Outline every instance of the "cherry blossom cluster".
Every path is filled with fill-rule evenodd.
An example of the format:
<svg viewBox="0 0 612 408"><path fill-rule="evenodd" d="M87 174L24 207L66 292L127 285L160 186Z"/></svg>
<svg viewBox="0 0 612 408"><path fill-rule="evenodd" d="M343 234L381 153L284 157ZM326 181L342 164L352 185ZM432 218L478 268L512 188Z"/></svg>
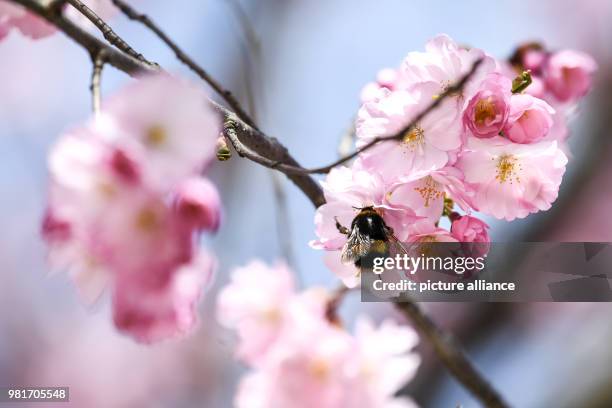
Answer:
<svg viewBox="0 0 612 408"><path fill-rule="evenodd" d="M86 300L95 300L106 287L111 290L114 322L118 329L143 342L151 342L188 331L196 323L195 305L204 287L211 282L216 261L212 256L197 247L198 234L203 231L215 232L220 225L221 209L220 198L216 188L210 181L200 175L214 155L219 129L219 120L207 102L207 95L196 86L165 74L140 78L103 102L101 111L85 124L67 132L60 138L50 154L49 163L51 181L49 203L43 225L43 235L49 245L51 264L57 269L68 270L76 285Z"/></svg>
<svg viewBox="0 0 612 408"><path fill-rule="evenodd" d="M353 335L329 317L329 305L333 294L323 288L311 288L302 292L296 292L291 271L283 262L270 267L259 261L255 261L233 271L231 281L219 294L217 314L221 324L237 331L239 340L236 357L252 369L241 381L235 400L237 407L367 407L415 407L414 403L407 397L395 397L395 393L413 377L420 362L419 356L411 352L418 340L416 333L409 327L397 325L389 319L377 327L366 317L358 317Z"/></svg>
<svg viewBox="0 0 612 408"><path fill-rule="evenodd" d="M509 221L549 209L557 197L567 161L567 120L581 98L589 91L596 64L590 56L576 51L566 50L551 53L536 45L525 46L508 62L495 59L480 49L461 47L446 35L439 35L426 44L425 52L409 52L399 68L381 70L377 81L366 86L361 94L362 104L356 122L357 147L362 147L378 138L399 136L395 139L381 142L362 152L350 167L343 166L333 169L322 184L327 202L315 214L317 240L310 243L312 247L329 251L324 258L326 263L349 287L357 284L358 278L354 265L341 265L339 253L348 238L336 226L336 221L348 229L360 208L372 206L379 212L398 240L405 242L489 242L488 226L473 214L477 212ZM417 116L469 72L478 60L480 64L460 91L445 95L438 107L413 126L409 126ZM449 217L451 225L449 231L438 226L443 214Z"/></svg>

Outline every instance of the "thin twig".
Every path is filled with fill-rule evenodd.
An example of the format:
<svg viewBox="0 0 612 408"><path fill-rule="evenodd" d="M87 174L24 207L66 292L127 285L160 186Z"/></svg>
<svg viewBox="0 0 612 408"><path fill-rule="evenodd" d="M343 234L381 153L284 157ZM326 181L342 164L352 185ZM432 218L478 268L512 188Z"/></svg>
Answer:
<svg viewBox="0 0 612 408"><path fill-rule="evenodd" d="M224 116L223 127L223 132L234 148L239 155L266 167L273 168L274 163L288 163L293 166L298 167L300 166L283 145L279 143L277 139L270 137L251 127L237 117L235 113L231 112L215 102L211 102L214 107ZM286 174L286 176L298 186L316 207L323 205L325 201L321 188L317 182L308 175L300 174Z"/></svg>
<svg viewBox="0 0 612 408"><path fill-rule="evenodd" d="M95 55L92 55L92 62L93 66L91 80L90 89L92 96L92 108L95 115L98 115L100 111L101 101L101 77L105 61L105 53L103 49Z"/></svg>
<svg viewBox="0 0 612 408"><path fill-rule="evenodd" d="M403 298L402 301L396 302L395 306L408 317L423 336L430 342L439 358L458 381L465 387L485 406L489 408L505 408L509 407L502 397L478 371L465 354L461 347L450 333L444 331L435 324L423 311L416 302Z"/></svg>
<svg viewBox="0 0 612 408"><path fill-rule="evenodd" d="M111 27L86 5L79 0L67 0L67 2L75 8L98 28L108 42L130 56L139 60L144 63L151 65L155 65L150 62L141 54L137 52L126 42L113 31Z"/></svg>
<svg viewBox="0 0 612 408"><path fill-rule="evenodd" d="M139 22L144 25L162 40L175 54L177 58L194 72L203 80L209 84L217 93L223 97L233 111L235 111L238 117L255 129L258 129L255 123L248 113L244 110L239 102L230 91L226 89L218 82L213 77L182 50L153 20L146 15L137 11L124 1L120 0L113 0L113 3L130 19Z"/></svg>
<svg viewBox="0 0 612 408"><path fill-rule="evenodd" d="M328 321L333 324L342 324L338 315L338 310L342 301L351 289L343 284L341 284L338 288L333 291L326 306L325 311L325 316Z"/></svg>

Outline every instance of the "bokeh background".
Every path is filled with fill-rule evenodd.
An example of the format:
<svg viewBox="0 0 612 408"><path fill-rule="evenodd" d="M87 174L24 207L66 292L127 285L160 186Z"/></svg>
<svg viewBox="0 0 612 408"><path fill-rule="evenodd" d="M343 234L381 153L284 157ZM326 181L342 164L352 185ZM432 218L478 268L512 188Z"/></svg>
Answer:
<svg viewBox="0 0 612 408"><path fill-rule="evenodd" d="M89 79L91 70L88 54L60 34L35 42L14 33L0 44L0 385L71 386L71 407L231 407L233 393L244 368L232 359L234 338L214 321L214 300L232 268L256 257L269 261L289 255L303 285L337 286L334 277L322 264L322 255L306 245L313 237L313 207L291 183L252 163L236 158L212 168L213 178L219 186L225 203L225 224L219 234L203 243L214 249L221 264L215 284L200 305L201 325L189 338L143 347L113 330L107 299L92 306L82 305L66 275L49 275L38 228L47 197L46 154L62 131L90 115ZM319 0L134 0L134 4L151 16L202 65L247 103L249 82L261 127L284 142L303 165L316 166L336 159L339 142L357 110L359 90L383 67L396 66L407 52L420 49L436 33L447 33L459 42L476 46L500 57L509 56L518 42L540 39L552 48L574 48L593 53L600 67L592 94L583 102L579 116L571 123L573 155L557 202L551 211L511 223L489 220L495 241L612 241L612 76L611 72L612 2L605 0L492 1ZM612 304L425 304L426 309L445 327L456 333L478 366L514 407L612 407ZM406 391L423 407L470 407L478 405L447 372L424 342L418 347L424 362ZM110 21L115 30L149 58L170 70L192 76L152 34L119 15ZM360 312L381 318L395 313L389 305L363 305L351 296L341 310L348 322ZM103 75L103 94L108 95L130 79L109 67ZM248 17L257 36L255 57L240 19Z"/></svg>

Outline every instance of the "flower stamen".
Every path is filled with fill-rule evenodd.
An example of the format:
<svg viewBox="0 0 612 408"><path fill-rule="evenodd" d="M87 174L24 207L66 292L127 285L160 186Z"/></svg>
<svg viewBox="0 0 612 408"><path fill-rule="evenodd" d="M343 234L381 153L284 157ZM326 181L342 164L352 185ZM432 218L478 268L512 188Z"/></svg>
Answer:
<svg viewBox="0 0 612 408"><path fill-rule="evenodd" d="M167 139L167 133L165 129L160 125L154 125L147 130L145 140L148 145L153 147L157 147L163 144Z"/></svg>
<svg viewBox="0 0 612 408"><path fill-rule="evenodd" d="M517 159L512 155L507 154L503 154L497 159L496 172L496 181L497 179L501 185L507 181L509 181L511 185L515 180L518 184L520 182L520 178L517 171L521 169L521 166Z"/></svg>
<svg viewBox="0 0 612 408"><path fill-rule="evenodd" d="M496 109L491 97L485 99L481 99L476 103L474 117L475 122L479 125L482 125L495 119L496 117Z"/></svg>
<svg viewBox="0 0 612 408"><path fill-rule="evenodd" d="M424 131L419 125L415 125L415 126L405 133L402 139L402 143L408 147L412 151L416 150L416 148L421 146L425 143L424 135Z"/></svg>
<svg viewBox="0 0 612 408"><path fill-rule="evenodd" d="M431 202L439 199L444 195L443 191L439 189L440 184L435 181L431 176L426 176L423 187L416 187L413 189L420 194L424 201L424 207L429 207Z"/></svg>

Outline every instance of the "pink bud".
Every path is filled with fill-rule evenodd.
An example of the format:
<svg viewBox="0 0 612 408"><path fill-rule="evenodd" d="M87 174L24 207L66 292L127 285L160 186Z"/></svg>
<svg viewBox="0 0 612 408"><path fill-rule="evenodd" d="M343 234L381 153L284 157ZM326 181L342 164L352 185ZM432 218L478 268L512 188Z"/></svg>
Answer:
<svg viewBox="0 0 612 408"><path fill-rule="evenodd" d="M175 209L179 216L190 225L196 228L215 232L219 227L221 220L221 200L218 192L215 186L208 179L202 178L190 178L181 184L177 192L175 204Z"/></svg>
<svg viewBox="0 0 612 408"><path fill-rule="evenodd" d="M481 138L489 138L498 135L506 124L509 114L511 90L512 84L510 79L500 74L495 73L488 76L486 80L482 83L477 93L469 102L465 112L463 120L465 125L471 130L474 136Z"/></svg>
<svg viewBox="0 0 612 408"><path fill-rule="evenodd" d="M536 142L542 139L547 135L553 124L553 120L552 115L556 112L549 104L542 100L527 94L512 95L510 113L508 124L504 130L504 135L514 142L519 143L527 144Z"/></svg>
<svg viewBox="0 0 612 408"><path fill-rule="evenodd" d="M524 68L530 70L534 72L539 72L541 69L546 59L546 54L543 50L539 49L528 49L523 55L523 59L522 61Z"/></svg>
<svg viewBox="0 0 612 408"><path fill-rule="evenodd" d="M158 288L152 288L143 284L138 274L121 274L115 284L113 296L113 319L116 326L120 331L143 343L152 343L160 340L185 334L192 330L197 320L196 305L203 292L212 281L216 264L215 259L206 253L201 253L189 263L178 266L169 272L170 278L165 286ZM139 272L146 273L151 270L145 268Z"/></svg>
<svg viewBox="0 0 612 408"><path fill-rule="evenodd" d="M136 162L130 158L126 152L120 149L115 149L111 154L109 162L110 167L113 174L123 181L130 184L138 183L140 179L140 170Z"/></svg>
<svg viewBox="0 0 612 408"><path fill-rule="evenodd" d="M473 257L483 256L488 253L490 245L490 239L487 229L488 231L489 226L479 219L474 217L465 215L460 217L452 222L451 231L451 235L456 239L466 245L467 251Z"/></svg>
<svg viewBox="0 0 612 408"><path fill-rule="evenodd" d="M590 90L591 86L592 75L597 69L597 64L589 55L577 51L569 50L563 50L553 54L548 60L545 71L546 84L551 93L561 102L574 101L585 95Z"/></svg>
<svg viewBox="0 0 612 408"><path fill-rule="evenodd" d="M47 209L44 216L42 226L42 237L49 243L64 242L70 239L72 233L70 224L68 222L61 219L56 216L51 209Z"/></svg>

